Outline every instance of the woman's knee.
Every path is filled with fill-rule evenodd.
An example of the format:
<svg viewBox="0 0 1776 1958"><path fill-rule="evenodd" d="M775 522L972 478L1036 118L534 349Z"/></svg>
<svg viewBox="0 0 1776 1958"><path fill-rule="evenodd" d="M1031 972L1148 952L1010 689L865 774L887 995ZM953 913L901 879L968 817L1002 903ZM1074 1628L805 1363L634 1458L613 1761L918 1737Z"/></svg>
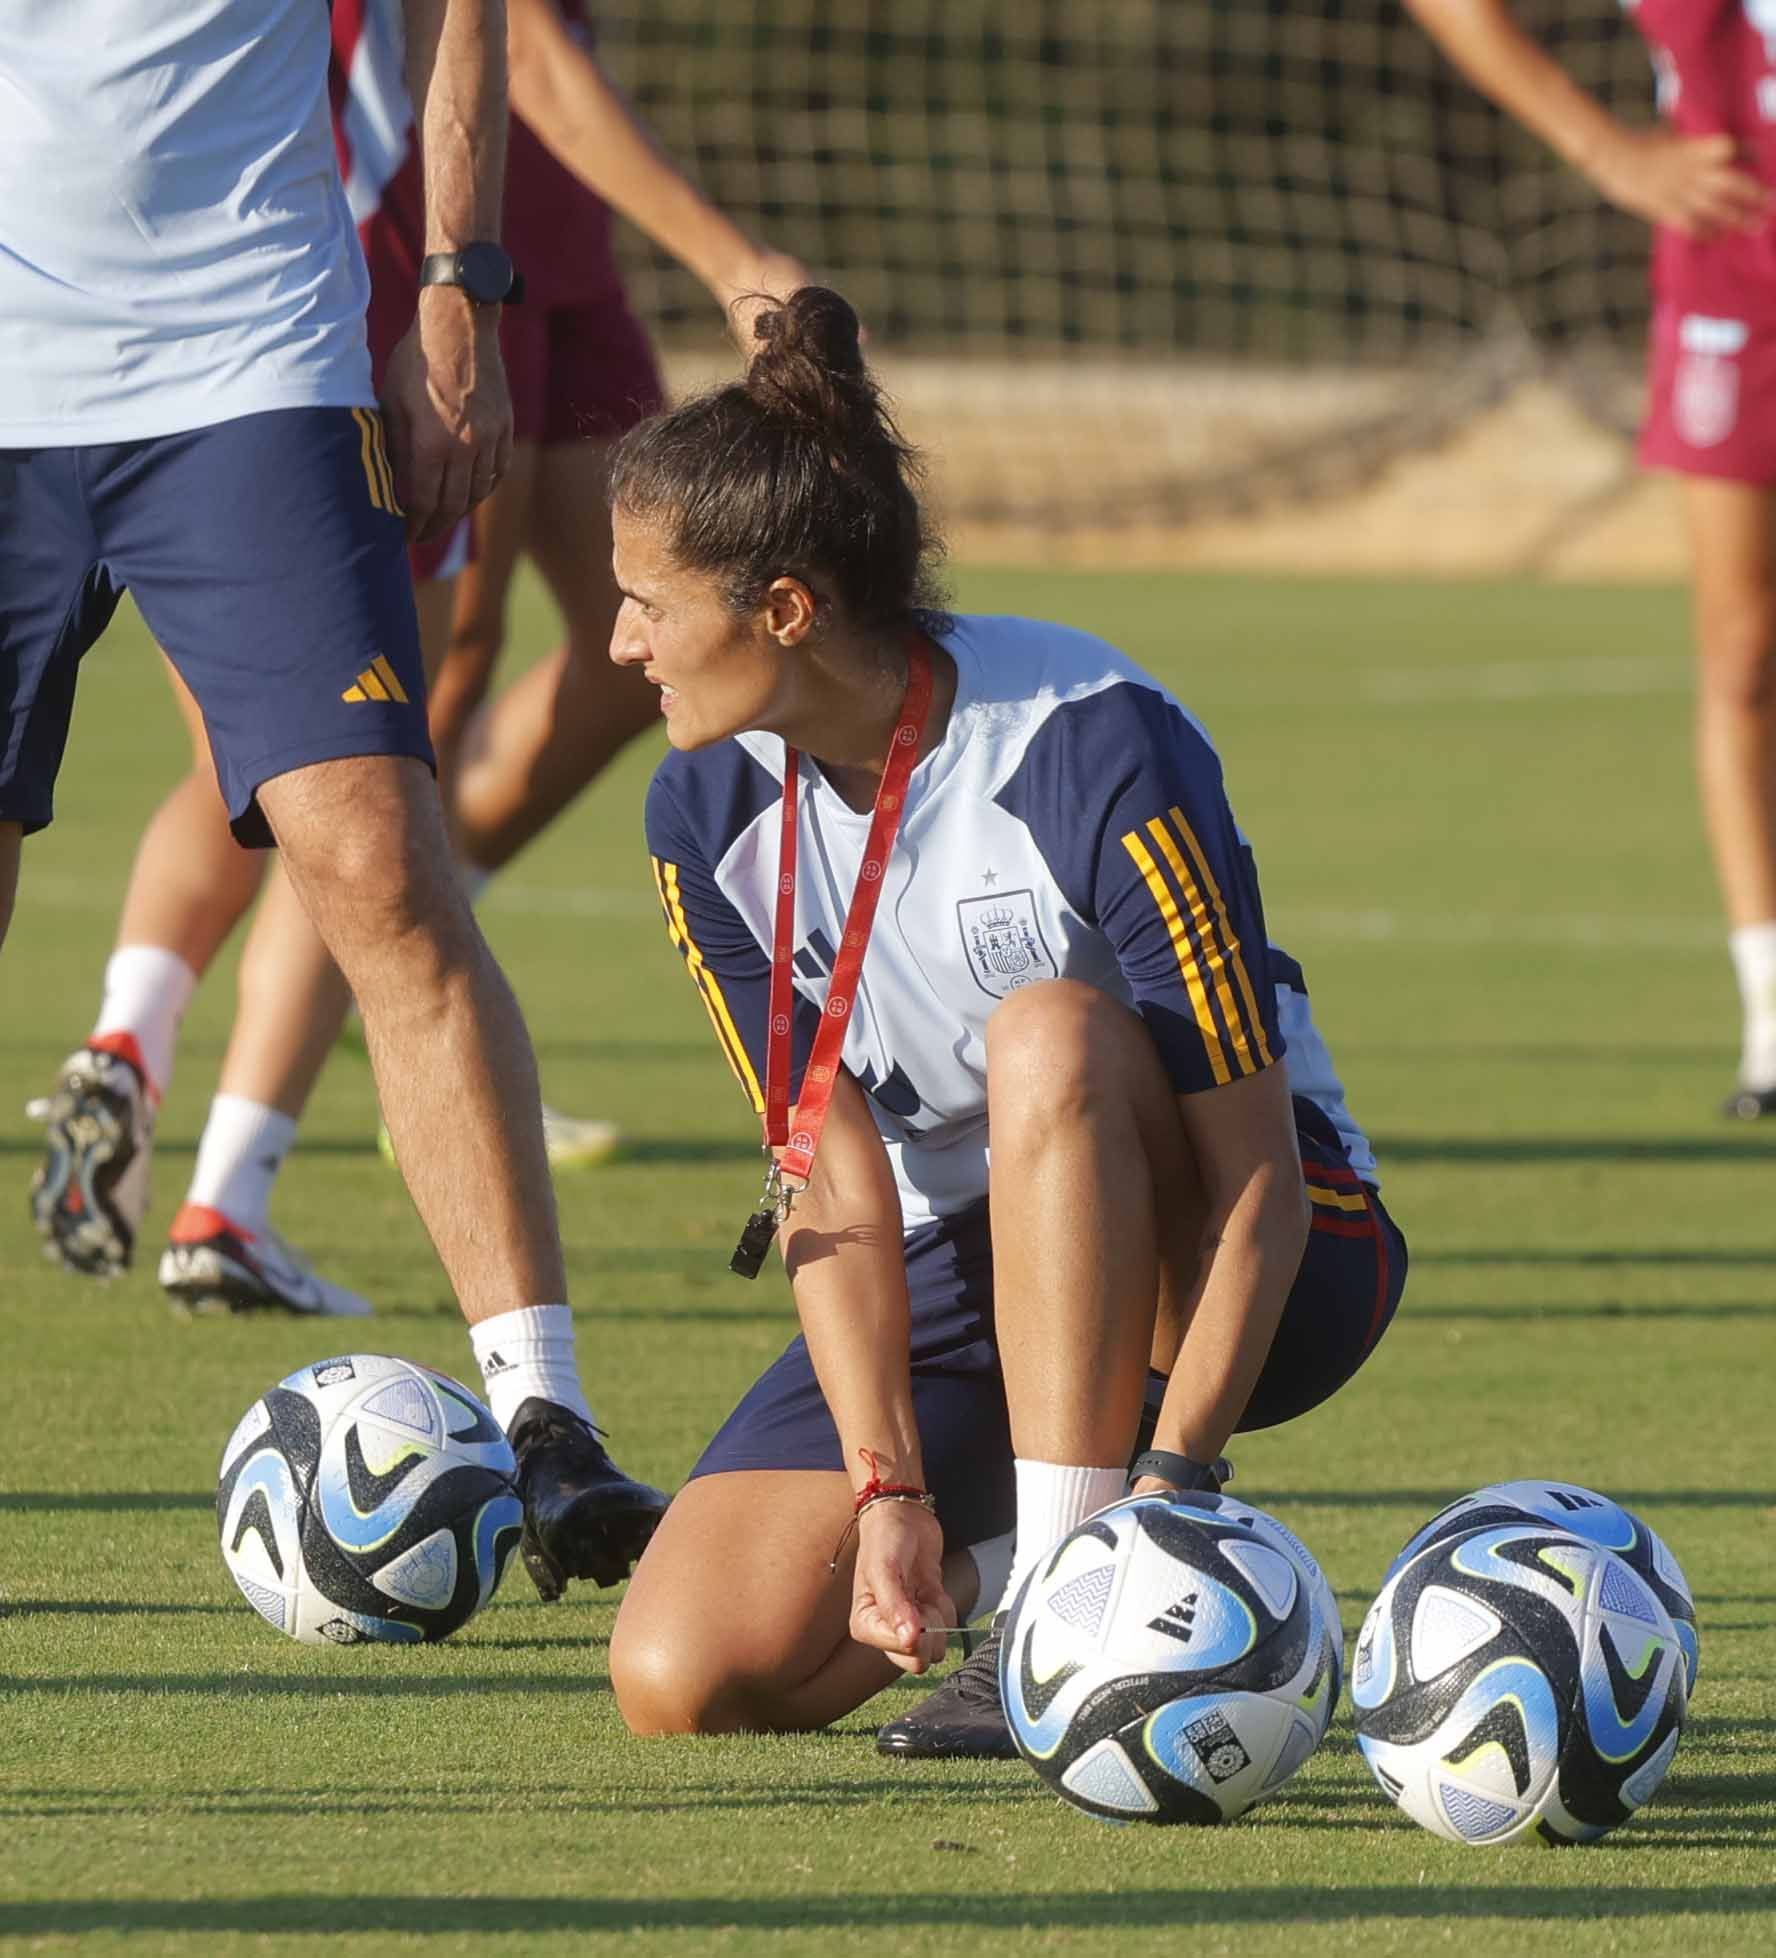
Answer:
<svg viewBox="0 0 1776 1958"><path fill-rule="evenodd" d="M1704 607L1698 622L1701 688L1705 696L1716 704L1764 717L1776 714L1776 591L1754 589Z"/></svg>
<svg viewBox="0 0 1776 1958"><path fill-rule="evenodd" d="M1108 1101L1125 1102L1132 1082L1158 1072L1158 1057L1138 1016L1102 989L1075 980L1055 979L1018 989L995 1009L987 1024L989 1098L996 1150L1023 1112L1050 1124L1070 1111L1083 1114Z"/></svg>
<svg viewBox="0 0 1776 1958"><path fill-rule="evenodd" d="M732 1648L712 1640L698 1627L676 1625L620 1611L609 1650L610 1679L620 1713L631 1733L641 1736L672 1734L710 1735L770 1729L782 1723L772 1720L769 1691L745 1675Z"/></svg>

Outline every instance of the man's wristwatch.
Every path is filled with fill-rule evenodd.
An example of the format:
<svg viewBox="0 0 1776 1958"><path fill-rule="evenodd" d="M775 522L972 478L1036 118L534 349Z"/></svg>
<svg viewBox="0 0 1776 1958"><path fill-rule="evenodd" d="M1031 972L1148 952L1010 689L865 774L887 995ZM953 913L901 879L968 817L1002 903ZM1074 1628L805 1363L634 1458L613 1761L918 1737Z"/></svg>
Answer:
<svg viewBox="0 0 1776 1958"><path fill-rule="evenodd" d="M523 294L523 280L503 246L492 242L473 242L455 251L430 254L421 262L419 287L444 285L459 287L474 305L482 306L519 303Z"/></svg>

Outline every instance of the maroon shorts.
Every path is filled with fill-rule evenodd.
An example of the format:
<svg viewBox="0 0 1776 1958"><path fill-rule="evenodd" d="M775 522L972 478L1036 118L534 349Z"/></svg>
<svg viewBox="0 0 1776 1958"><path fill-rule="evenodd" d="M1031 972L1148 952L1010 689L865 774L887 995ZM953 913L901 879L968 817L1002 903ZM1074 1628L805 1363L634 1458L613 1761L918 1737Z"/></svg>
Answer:
<svg viewBox="0 0 1776 1958"><path fill-rule="evenodd" d="M524 303L506 310L500 333L513 406L516 441L549 445L612 440L663 405L663 391L649 340L619 291L596 302L549 306Z"/></svg>
<svg viewBox="0 0 1776 1958"><path fill-rule="evenodd" d="M1758 485L1776 485L1776 329L1661 304L1655 311L1650 335L1647 412L1637 448L1643 466Z"/></svg>

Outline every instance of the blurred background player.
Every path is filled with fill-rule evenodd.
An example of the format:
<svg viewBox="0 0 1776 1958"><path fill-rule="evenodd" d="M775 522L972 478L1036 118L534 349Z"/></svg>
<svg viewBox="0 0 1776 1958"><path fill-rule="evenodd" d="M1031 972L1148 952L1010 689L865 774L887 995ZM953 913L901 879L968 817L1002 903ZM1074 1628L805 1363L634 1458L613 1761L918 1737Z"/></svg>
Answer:
<svg viewBox="0 0 1776 1958"><path fill-rule="evenodd" d="M648 796L647 837L669 931L769 1140L818 1154L780 1236L803 1334L757 1381L705 1451L635 1575L611 1641L611 1684L634 1731L804 1730L830 1722L942 1653L945 1628L1011 1594L1055 1540L1127 1488L1218 1489L1231 1434L1295 1419L1350 1380L1390 1322L1405 1278L1405 1244L1379 1201L1374 1153L1349 1111L1295 962L1267 941L1256 871L1204 732L1160 686L1101 638L1020 618L951 618L932 609L927 531L901 442L860 359L856 316L837 294L813 287L763 318L748 375L634 431L614 458L615 565L625 600L611 652L658 688L671 745ZM894 1754L1003 1758L1014 1752L998 1696L998 1628L953 1678L877 1737ZM786 921L778 918L783 833L800 838ZM862 958L861 983L842 993L837 948ZM798 1144L821 1094L830 1094L824 1136ZM857 922L853 891L883 896L871 930ZM835 1027L843 1057L812 1044Z"/></svg>
<svg viewBox="0 0 1776 1958"><path fill-rule="evenodd" d="M1591 181L1604 197L1654 224L1653 315L1640 461L1683 478L1698 666L1696 758L1704 816L1724 901L1743 1012L1739 1081L1725 1112L1753 1119L1776 1112L1776 123L1765 105L1776 92L1776 5L1769 0L1639 0L1628 12L1653 52L1665 127L1648 131L1623 124L1582 88L1522 30L1509 0L1407 0L1411 11L1471 80Z"/></svg>
<svg viewBox="0 0 1776 1958"><path fill-rule="evenodd" d="M759 248L697 192L652 143L551 0L510 0L513 117L504 230L527 284L523 303L506 311L500 332L513 394L516 443L499 502L470 544L468 527L415 549L412 562L431 689L429 713L447 800L454 800L472 889L548 823L654 715L652 690L606 657L618 600L611 580L604 475L608 442L661 401L648 339L628 306L611 254L609 198L698 273L721 306L747 317L747 295L790 289L803 277L797 261ZM275 865L242 955L236 1020L184 1203L173 1220L158 1272L169 1294L185 1303L362 1316L369 1301L321 1277L269 1224L270 1193L349 1004L344 985ZM50 1174L39 1180L39 1222L69 1266L102 1274L126 1264L145 1208L153 1115L170 1079L179 1021L199 977L251 902L265 864L229 839L196 705L172 676L193 741L192 770L156 811L136 859L93 1033L41 1110L51 1118L51 1164L76 1151L53 1112L100 1064L123 1063L133 1147L107 1160L103 1197L115 1227L96 1255L48 1189L81 1188ZM342 171L370 271L369 339L378 370L410 323L424 255L423 181L403 81L399 7L344 0L333 9L333 120ZM522 553L532 555L565 619L565 644L490 706L481 705L502 644L509 584ZM553 1160L607 1155L616 1140L608 1124L574 1122L544 1111ZM495 1389L489 1356L510 1361L510 1340L477 1349L497 1413L509 1396Z"/></svg>
<svg viewBox="0 0 1776 1958"><path fill-rule="evenodd" d="M368 282L330 147L327 31L308 0L247 7L241 0L83 0L42 21L0 8L0 75L15 109L0 128L4 180L56 187L41 200L10 196L0 217L0 893L10 900L21 833L47 825L79 664L127 588L200 707L212 757L207 818L219 849L277 844L293 915L304 914L357 996L380 1096L411 1192L477 1340L498 1341L504 1423L520 1458L527 1560L557 1592L568 1574L623 1575L664 1508L664 1497L618 1471L584 1414L528 1035L454 874L423 709L424 676L404 539L445 535L508 465L512 422L496 333L513 275L497 233L505 143L503 10L472 0L406 0L403 87L424 129L424 240L441 258L375 388L363 324ZM88 1049L57 1085L33 1207L54 1251L75 1269L106 1273L128 1257L155 1088L170 1060L170 1023L146 1041Z"/></svg>

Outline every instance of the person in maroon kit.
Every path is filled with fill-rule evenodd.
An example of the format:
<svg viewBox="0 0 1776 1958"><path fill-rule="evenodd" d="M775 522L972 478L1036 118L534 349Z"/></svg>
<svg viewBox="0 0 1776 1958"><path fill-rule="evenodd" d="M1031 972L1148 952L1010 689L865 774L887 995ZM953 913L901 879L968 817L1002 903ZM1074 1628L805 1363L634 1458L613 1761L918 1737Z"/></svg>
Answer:
<svg viewBox="0 0 1776 1958"><path fill-rule="evenodd" d="M1637 0L1628 11L1654 56L1662 127L1625 126L1579 86L1520 27L1508 0L1407 0L1408 8L1468 77L1614 202L1655 225L1648 401L1638 452L1643 465L1679 474L1692 562L1694 635L1699 658L1696 751L1702 805L1729 926L1744 1015L1739 1078L1725 1112L1748 1120L1776 1113L1776 0Z"/></svg>

